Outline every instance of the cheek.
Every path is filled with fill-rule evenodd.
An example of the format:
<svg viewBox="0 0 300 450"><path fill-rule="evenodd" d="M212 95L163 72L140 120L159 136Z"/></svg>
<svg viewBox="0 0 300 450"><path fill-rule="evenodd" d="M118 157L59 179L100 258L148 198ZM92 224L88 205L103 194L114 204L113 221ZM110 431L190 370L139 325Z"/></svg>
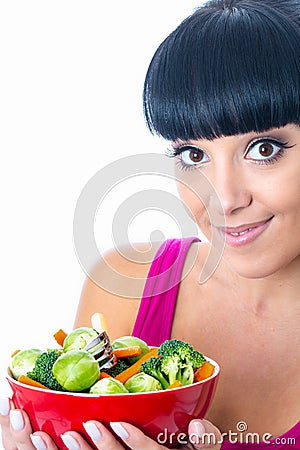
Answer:
<svg viewBox="0 0 300 450"><path fill-rule="evenodd" d="M211 238L211 219L205 206L205 200L200 198L199 198L198 194L195 193L185 186L181 186L177 188L181 199L184 203L187 210L192 219L197 225L209 241Z"/></svg>
<svg viewBox="0 0 300 450"><path fill-rule="evenodd" d="M282 233L285 231L285 226L289 224L290 225L295 221L294 225L298 225L300 217L300 185L297 179L297 182L292 182L292 176L290 180L286 179L282 184L282 182L275 184L267 197L265 195L263 202L270 210L274 212L283 227Z"/></svg>

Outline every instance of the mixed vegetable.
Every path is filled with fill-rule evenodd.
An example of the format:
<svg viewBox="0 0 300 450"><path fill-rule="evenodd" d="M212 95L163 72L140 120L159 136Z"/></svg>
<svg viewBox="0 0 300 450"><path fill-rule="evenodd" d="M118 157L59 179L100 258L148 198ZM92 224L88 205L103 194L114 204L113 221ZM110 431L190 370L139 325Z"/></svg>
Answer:
<svg viewBox="0 0 300 450"><path fill-rule="evenodd" d="M146 342L136 337L130 336L123 336L111 343L115 362L111 368L100 368L99 363L91 353L85 349L86 345L98 336L99 332L93 328L82 327L74 330L68 335L62 329L53 335L59 348L52 348L44 351L35 348L18 351L12 355L10 366L12 376L19 382L46 389L58 391L79 392L98 394L134 393L156 391L189 385L207 378L213 374L214 365L188 343L177 339L166 340L159 347L149 348Z"/></svg>

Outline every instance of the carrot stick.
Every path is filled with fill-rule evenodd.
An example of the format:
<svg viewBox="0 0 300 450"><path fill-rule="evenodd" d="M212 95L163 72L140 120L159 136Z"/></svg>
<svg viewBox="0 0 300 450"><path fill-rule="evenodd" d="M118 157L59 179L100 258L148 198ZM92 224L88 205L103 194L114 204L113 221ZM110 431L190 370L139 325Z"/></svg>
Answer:
<svg viewBox="0 0 300 450"><path fill-rule="evenodd" d="M99 380L103 379L104 378L113 378L112 376L105 372L100 372Z"/></svg>
<svg viewBox="0 0 300 450"><path fill-rule="evenodd" d="M212 364L208 361L206 361L201 367L197 369L194 375L194 382L197 382L205 379L209 377L213 374L214 368L215 368L213 364Z"/></svg>
<svg viewBox="0 0 300 450"><path fill-rule="evenodd" d="M62 347L63 347L63 344L65 339L67 335L62 329L59 329L53 336L58 344L59 345Z"/></svg>
<svg viewBox="0 0 300 450"><path fill-rule="evenodd" d="M18 349L16 350L11 354L11 358L12 358L18 353L22 350Z"/></svg>
<svg viewBox="0 0 300 450"><path fill-rule="evenodd" d="M141 354L142 350L140 346L134 346L130 347L126 347L115 349L113 352L117 358L127 358L137 356Z"/></svg>
<svg viewBox="0 0 300 450"><path fill-rule="evenodd" d="M168 386L167 389L171 389L175 388L182 387L182 383L178 380L176 380Z"/></svg>
<svg viewBox="0 0 300 450"><path fill-rule="evenodd" d="M116 376L115 378L124 384L131 377L139 372L142 364L153 356L157 356L158 354L158 347L156 347L151 349L137 361L132 365Z"/></svg>
<svg viewBox="0 0 300 450"><path fill-rule="evenodd" d="M44 385L43 384L38 382L34 380L33 380L25 375L20 375L17 381L21 382L21 383L29 385L34 387L38 387L44 389L50 389Z"/></svg>

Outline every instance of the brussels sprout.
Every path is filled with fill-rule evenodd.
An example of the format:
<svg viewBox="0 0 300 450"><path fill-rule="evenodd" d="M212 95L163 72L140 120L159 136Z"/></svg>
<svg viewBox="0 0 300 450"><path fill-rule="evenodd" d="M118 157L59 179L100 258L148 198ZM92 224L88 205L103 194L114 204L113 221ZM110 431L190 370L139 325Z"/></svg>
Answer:
<svg viewBox="0 0 300 450"><path fill-rule="evenodd" d="M103 378L95 383L90 389L89 392L92 394L111 394L128 393L127 389L124 386L121 382L113 378Z"/></svg>
<svg viewBox="0 0 300 450"><path fill-rule="evenodd" d="M95 338L98 336L98 332L95 329L87 327L81 327L76 329L75 329L70 333L67 336L64 341L63 351L68 352L74 350L83 350L85 346Z"/></svg>
<svg viewBox="0 0 300 450"><path fill-rule="evenodd" d="M10 363L10 369L14 378L18 379L20 375L27 375L27 371L28 372L32 371L35 365L36 360L43 352L42 350L33 348L29 349L23 350L17 353L12 359Z"/></svg>
<svg viewBox="0 0 300 450"><path fill-rule="evenodd" d="M82 350L73 350L61 355L56 361L53 366L53 375L61 386L68 391L75 391L73 392L83 391L91 387L99 378L100 372L99 365L95 358L87 352Z"/></svg>
<svg viewBox="0 0 300 450"><path fill-rule="evenodd" d="M158 380L151 376L145 373L141 372L137 374L132 376L124 385L127 390L132 393L139 392L146 392L162 390L163 388L161 384Z"/></svg>
<svg viewBox="0 0 300 450"><path fill-rule="evenodd" d="M142 349L141 354L137 356L128 358L129 363L132 364L136 362L139 359L145 354L148 353L149 349L147 343L139 338L132 336L128 335L130 336L124 336L119 338L112 342L112 346L113 350L115 349L127 347L138 346Z"/></svg>

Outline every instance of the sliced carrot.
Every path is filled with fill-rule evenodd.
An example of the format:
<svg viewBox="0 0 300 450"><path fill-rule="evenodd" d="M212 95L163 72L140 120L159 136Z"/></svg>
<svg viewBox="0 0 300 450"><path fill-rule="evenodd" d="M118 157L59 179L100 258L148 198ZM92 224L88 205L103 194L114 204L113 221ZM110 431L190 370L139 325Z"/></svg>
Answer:
<svg viewBox="0 0 300 450"><path fill-rule="evenodd" d="M197 382L205 379L209 377L213 374L214 368L215 368L213 364L212 364L208 361L206 361L201 367L197 369L194 375L194 382Z"/></svg>
<svg viewBox="0 0 300 450"><path fill-rule="evenodd" d="M178 380L175 380L174 382L167 387L167 389L170 389L182 387L182 383Z"/></svg>
<svg viewBox="0 0 300 450"><path fill-rule="evenodd" d="M100 372L99 380L103 379L104 378L113 378L112 376L107 373L102 371L103 372Z"/></svg>
<svg viewBox="0 0 300 450"><path fill-rule="evenodd" d="M18 353L22 350L18 349L16 350L11 354L11 358L12 358Z"/></svg>
<svg viewBox="0 0 300 450"><path fill-rule="evenodd" d="M18 381L24 384L26 384L34 387L38 387L44 389L50 389L44 385L43 384L38 382L34 380L33 380L25 375L21 375L18 377Z"/></svg>
<svg viewBox="0 0 300 450"><path fill-rule="evenodd" d="M126 347L115 349L113 352L117 358L127 358L131 357L138 356L142 353L142 350L140 346L132 346L130 347Z"/></svg>
<svg viewBox="0 0 300 450"><path fill-rule="evenodd" d="M124 384L131 377L139 372L142 364L153 356L157 356L158 354L158 347L153 347L155 348L152 348L137 361L132 365L116 376L115 378Z"/></svg>
<svg viewBox="0 0 300 450"><path fill-rule="evenodd" d="M67 333L66 333L61 329L59 329L53 336L58 344L59 345L62 347L63 347L63 344L65 339L67 335Z"/></svg>

